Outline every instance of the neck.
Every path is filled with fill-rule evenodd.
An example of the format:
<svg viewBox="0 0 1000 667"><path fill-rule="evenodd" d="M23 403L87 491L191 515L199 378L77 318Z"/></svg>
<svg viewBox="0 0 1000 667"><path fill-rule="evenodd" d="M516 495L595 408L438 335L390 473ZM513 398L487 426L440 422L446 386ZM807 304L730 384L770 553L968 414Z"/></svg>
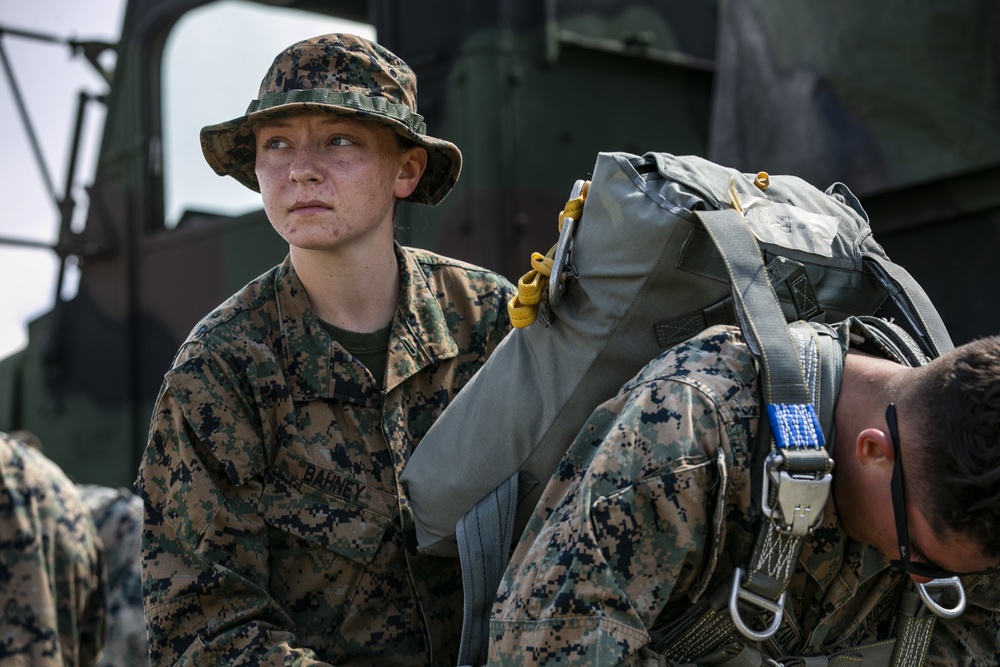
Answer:
<svg viewBox="0 0 1000 667"><path fill-rule="evenodd" d="M890 402L900 402L903 375L913 370L892 361L851 350L845 357L842 381L834 411L835 437L833 455L834 463L832 495L841 525L853 539L864 541L868 533L860 529L867 525L864 516L871 511L868 507L859 507L857 500L872 485L871 466L863 466L858 457L858 442L863 433L870 428L885 432L885 409ZM888 503L888 480L885 480L884 499Z"/></svg>
<svg viewBox="0 0 1000 667"><path fill-rule="evenodd" d="M391 243L373 252L360 252L358 248L349 253L338 253L335 257L326 252L291 247L291 260L309 298L312 309L318 318L342 329L359 332L371 332L386 327L394 317L399 294L399 268Z"/></svg>
<svg viewBox="0 0 1000 667"><path fill-rule="evenodd" d="M889 402L898 401L898 389L900 374L912 369L890 360L851 350L845 356L842 381L835 408L836 450L841 453L853 447L854 439L858 432L868 427L884 423L884 412Z"/></svg>

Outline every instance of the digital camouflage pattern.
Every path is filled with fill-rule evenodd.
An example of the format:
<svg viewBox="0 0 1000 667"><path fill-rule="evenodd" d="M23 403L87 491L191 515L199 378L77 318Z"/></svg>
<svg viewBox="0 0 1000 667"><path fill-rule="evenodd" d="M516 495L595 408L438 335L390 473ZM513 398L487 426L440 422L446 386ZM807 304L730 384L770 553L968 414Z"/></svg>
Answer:
<svg viewBox="0 0 1000 667"><path fill-rule="evenodd" d="M490 624L490 665L563 665L674 664L645 646L698 600L732 577L733 568L749 562L757 528L749 514L751 463L760 414L757 370L738 329L720 325L659 356L591 415L554 475L519 544L499 589ZM892 626L902 576L873 548L848 539L838 521L835 505L830 502L816 531L806 539L786 604L786 621L772 640L758 647L765 656L822 655L894 636ZM927 666L983 666L999 664L1000 636L996 613L1000 606L995 577L965 581L970 606L961 618L937 621Z"/></svg>
<svg viewBox="0 0 1000 667"><path fill-rule="evenodd" d="M165 379L135 486L146 503L142 544L143 586L152 663L305 665L314 663L401 665L454 664L463 615L459 560L418 555L414 545L412 511L397 481L404 464L430 426L510 329L505 307L514 290L497 274L427 252L396 246L400 267L400 298L390 336L383 393L369 372L323 330L289 261L256 279L202 321L183 345Z"/></svg>
<svg viewBox="0 0 1000 667"><path fill-rule="evenodd" d="M424 118L417 113L417 95L416 76L405 62L380 45L354 35L332 34L312 38L292 45L277 56L262 81L257 99L251 102L244 117L201 129L202 153L217 174L231 176L252 190L260 192L255 170L255 145L254 126L258 123L310 111L321 111L385 124L402 136L428 149L428 162L418 187L404 200L433 206L442 200L458 179L462 161L460 150L451 142L427 136Z"/></svg>
<svg viewBox="0 0 1000 667"><path fill-rule="evenodd" d="M143 510L142 498L127 489L85 484L77 486L81 497L90 510L100 537L104 545L107 568L107 629L103 651L98 662L98 667L143 667L149 664L141 585L140 544Z"/></svg>
<svg viewBox="0 0 1000 667"><path fill-rule="evenodd" d="M56 464L39 452L4 433L0 433L0 607L4 616L0 628L0 664L7 666L55 667L93 665L102 647L105 623L105 580L102 546L90 514L73 484Z"/></svg>

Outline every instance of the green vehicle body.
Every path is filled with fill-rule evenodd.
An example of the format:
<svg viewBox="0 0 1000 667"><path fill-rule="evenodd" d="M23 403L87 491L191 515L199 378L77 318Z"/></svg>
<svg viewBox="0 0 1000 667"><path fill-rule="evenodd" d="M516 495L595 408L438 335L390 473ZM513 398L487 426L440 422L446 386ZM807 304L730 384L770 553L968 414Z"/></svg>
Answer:
<svg viewBox="0 0 1000 667"><path fill-rule="evenodd" d="M527 270L531 251L546 251L556 239L556 219L576 178L587 178L600 150L701 155L748 172L793 173L820 187L843 181L863 200L879 242L922 283L958 343L1000 330L995 291L1000 273L1000 6L987 1L848 3L832 0L649 0L629 2L602 0L274 0L271 4L371 23L380 42L406 60L419 74L419 106L431 134L456 142L464 154L463 176L439 207L402 206L398 223L398 239L495 269L514 280ZM164 225L160 68L164 43L177 20L206 0L128 0L103 133L84 229L62 231L56 253L82 259L78 293L31 323L27 347L0 362L0 431L28 430L39 437L47 453L77 481L130 487L162 377L182 339L197 321L234 291L282 259L287 250L260 210L235 217L192 211L175 228Z"/></svg>

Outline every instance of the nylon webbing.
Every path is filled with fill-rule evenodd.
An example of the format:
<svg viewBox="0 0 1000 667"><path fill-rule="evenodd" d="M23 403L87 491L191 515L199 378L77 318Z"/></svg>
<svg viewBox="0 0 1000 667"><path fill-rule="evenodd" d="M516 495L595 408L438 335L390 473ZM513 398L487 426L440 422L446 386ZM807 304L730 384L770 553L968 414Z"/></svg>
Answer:
<svg viewBox="0 0 1000 667"><path fill-rule="evenodd" d="M873 268L892 299L900 308L904 317L910 321L909 333L919 341L924 352L929 358L934 358L953 349L954 345L940 316L925 293L916 282L902 267L872 255L865 255L864 260L867 265Z"/></svg>
<svg viewBox="0 0 1000 667"><path fill-rule="evenodd" d="M788 332L786 321L768 277L761 252L753 234L739 213L731 208L717 211L696 211L696 215L712 238L723 259L730 278L736 311L745 337L751 348L761 358L765 400L769 404L787 403L804 404L809 402L801 366Z"/></svg>
<svg viewBox="0 0 1000 667"><path fill-rule="evenodd" d="M811 404L818 399L819 343L809 346L796 345L771 283L756 239L740 213L732 209L696 212L723 259L730 279L735 307L745 339L760 360L763 394L771 419L771 430L782 449L781 469L775 481L794 487L800 482L791 474L810 473L828 478L830 464L819 423L811 424L803 415L824 412ZM805 534L801 521L805 519L811 527L819 517L789 517L787 507L778 518L788 530L779 529L779 520L763 521L746 574L737 567L731 586L729 608L719 611L718 600L704 608L693 624L663 643L672 659L682 655L687 659L705 657L708 644L735 660L743 653L733 628L760 642L774 632L782 621L784 594L796 565ZM753 626L770 611L772 623L763 631ZM780 488L765 499L772 511L781 507L773 501L782 494ZM749 622L741 614L747 603L757 612ZM817 499L820 509L828 494L827 485ZM771 473L765 469L765 483Z"/></svg>
<svg viewBox="0 0 1000 667"><path fill-rule="evenodd" d="M462 573L464 597L464 613L458 665L482 665L486 663L488 648L488 625L491 607L507 564L512 541L518 489L518 473L515 473L460 518L455 526Z"/></svg>
<svg viewBox="0 0 1000 667"><path fill-rule="evenodd" d="M901 594L899 622L897 630L897 641L890 667L905 667L922 665L929 647L933 629L937 617L928 611L910 579Z"/></svg>

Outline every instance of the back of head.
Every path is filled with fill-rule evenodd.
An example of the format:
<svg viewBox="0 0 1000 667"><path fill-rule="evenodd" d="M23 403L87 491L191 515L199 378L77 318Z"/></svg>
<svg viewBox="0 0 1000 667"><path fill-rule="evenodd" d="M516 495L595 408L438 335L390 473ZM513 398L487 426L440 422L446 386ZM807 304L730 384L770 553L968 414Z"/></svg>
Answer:
<svg viewBox="0 0 1000 667"><path fill-rule="evenodd" d="M918 492L915 498L935 530L942 533L951 531L972 541L986 553L1000 558L1000 336L993 336L968 343L935 360L920 373L918 383L911 390L906 406L919 437L918 446L907 462L916 474L915 486Z"/></svg>

